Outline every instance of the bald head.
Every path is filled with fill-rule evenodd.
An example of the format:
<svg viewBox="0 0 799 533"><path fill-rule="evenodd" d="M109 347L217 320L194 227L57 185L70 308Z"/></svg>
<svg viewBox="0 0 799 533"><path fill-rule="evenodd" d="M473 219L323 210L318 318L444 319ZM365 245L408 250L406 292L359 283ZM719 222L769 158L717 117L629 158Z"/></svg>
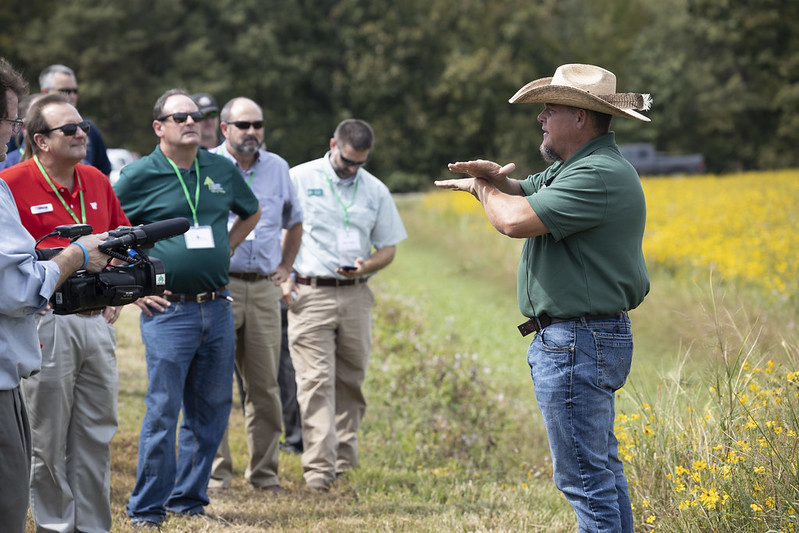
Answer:
<svg viewBox="0 0 799 533"><path fill-rule="evenodd" d="M220 128L226 140L226 149L242 163L253 158L263 144L264 138L264 124L262 108L250 98L238 97L229 101L223 108L220 114L221 121Z"/></svg>

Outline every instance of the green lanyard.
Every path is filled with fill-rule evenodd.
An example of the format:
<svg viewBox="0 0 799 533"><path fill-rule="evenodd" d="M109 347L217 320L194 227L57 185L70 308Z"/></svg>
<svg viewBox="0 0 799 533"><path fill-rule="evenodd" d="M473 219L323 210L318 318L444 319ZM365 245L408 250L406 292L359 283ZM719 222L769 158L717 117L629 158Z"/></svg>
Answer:
<svg viewBox="0 0 799 533"><path fill-rule="evenodd" d="M332 193L342 208L344 212L345 218L345 227L349 230L349 224L348 209L353 205L357 192L359 182L356 177L353 193L349 203L345 206L341 198L335 190L332 181L329 176L327 172L324 162L322 164L322 168Z"/></svg>
<svg viewBox="0 0 799 533"><path fill-rule="evenodd" d="M65 208L77 224L86 224L86 216L82 186L77 172L77 168L75 168L75 176L79 190L79 195L81 206L81 219L78 219L78 217L66 202L53 182L44 169L39 160L37 155L34 155L34 159L38 167L45 179L57 196Z"/></svg>
<svg viewBox="0 0 799 533"><path fill-rule="evenodd" d="M192 212L195 227L199 226L197 215L197 208L199 203L200 185L200 176L197 156L195 158L194 163L195 167L195 171L197 178L194 203L192 203L191 197L180 171L176 164L168 157L165 156L168 161L173 168L182 187L188 204Z"/></svg>
<svg viewBox="0 0 799 533"><path fill-rule="evenodd" d="M251 188L254 177L255 171L253 170L251 170L249 174L248 186Z"/></svg>

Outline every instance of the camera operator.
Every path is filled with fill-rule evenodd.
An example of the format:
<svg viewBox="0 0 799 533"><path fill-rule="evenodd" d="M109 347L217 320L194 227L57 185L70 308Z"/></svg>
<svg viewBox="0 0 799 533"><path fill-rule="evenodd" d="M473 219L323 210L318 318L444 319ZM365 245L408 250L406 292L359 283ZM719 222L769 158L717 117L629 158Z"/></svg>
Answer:
<svg viewBox="0 0 799 533"><path fill-rule="evenodd" d="M21 386L30 410L33 447L31 485L32 514L38 530L109 531L111 527L110 487L110 442L117 429L117 400L116 337L113 325L121 306L64 315L49 310L35 318L42 349L42 371ZM57 225L88 224L97 232L130 225L106 176L94 167L79 163L86 155L89 124L60 93L43 95L30 108L26 116L26 127L33 158L0 173L13 193L22 223L36 240L51 233ZM40 243L42 248L61 248L69 243L64 237L49 236Z"/></svg>
<svg viewBox="0 0 799 533"><path fill-rule="evenodd" d="M0 523L5 531L20 533L25 531L29 492L29 478L31 459L31 437L26 408L20 389L20 381L38 372L41 365L41 353L33 314L44 309L55 289L77 270L83 268L97 272L105 266L108 256L98 250L98 245L105 240L106 234L81 237L78 244L69 245L51 261L36 261L35 242L23 226L11 193L4 181L0 180L0 225L3 229L3 237L0 241L0 286L3 296L0 300L0 425L3 429L0 433ZM5 159L7 142L18 128L16 120L18 99L26 94L27 87L23 79L4 58L0 58L0 162Z"/></svg>

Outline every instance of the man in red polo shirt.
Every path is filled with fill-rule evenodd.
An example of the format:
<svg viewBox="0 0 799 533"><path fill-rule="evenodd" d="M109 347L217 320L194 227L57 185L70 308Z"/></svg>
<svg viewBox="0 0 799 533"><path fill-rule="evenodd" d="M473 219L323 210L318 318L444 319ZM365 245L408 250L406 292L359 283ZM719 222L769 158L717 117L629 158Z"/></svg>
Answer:
<svg viewBox="0 0 799 533"><path fill-rule="evenodd" d="M42 349L42 370L22 383L30 416L33 449L31 483L31 508L37 531L109 531L111 527L110 489L110 442L117 428L117 397L118 379L115 356L116 339L113 324L121 309L108 307L103 310L69 315L55 315L49 310L37 317L37 327ZM13 193L23 225L36 240L52 232L55 226L67 224L89 224L97 234L129 223L106 176L94 167L78 163L85 157L89 125L61 94L48 94L37 100L26 114L26 126L33 157L0 173ZM70 241L59 237L48 237L39 246L45 248L66 247Z"/></svg>

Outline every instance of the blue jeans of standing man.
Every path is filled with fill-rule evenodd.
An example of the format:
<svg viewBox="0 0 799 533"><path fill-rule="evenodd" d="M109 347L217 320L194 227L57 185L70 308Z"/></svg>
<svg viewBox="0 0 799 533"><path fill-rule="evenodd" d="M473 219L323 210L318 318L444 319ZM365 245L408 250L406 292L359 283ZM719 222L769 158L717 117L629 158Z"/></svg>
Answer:
<svg viewBox="0 0 799 533"><path fill-rule="evenodd" d="M225 431L232 403L232 380L235 344L232 304L223 298L203 303L174 302L162 313L154 312L152 317L141 314L140 327L145 347L149 384L145 399L147 408L140 435L137 480L127 507L128 514L135 520L144 520L161 523L167 511L184 514L198 514L209 502L206 491L214 457ZM182 407L183 413L178 439L177 458L175 453L177 420Z"/></svg>
<svg viewBox="0 0 799 533"><path fill-rule="evenodd" d="M580 532L614 532L633 533L633 519L627 483L618 454L618 442L613 431L615 415L615 391L622 387L630 370L633 347L629 318L624 312L616 318L596 320L574 320L550 325L537 334L531 344L527 355L537 401L546 427L553 464L554 483L564 494L576 513Z"/></svg>

